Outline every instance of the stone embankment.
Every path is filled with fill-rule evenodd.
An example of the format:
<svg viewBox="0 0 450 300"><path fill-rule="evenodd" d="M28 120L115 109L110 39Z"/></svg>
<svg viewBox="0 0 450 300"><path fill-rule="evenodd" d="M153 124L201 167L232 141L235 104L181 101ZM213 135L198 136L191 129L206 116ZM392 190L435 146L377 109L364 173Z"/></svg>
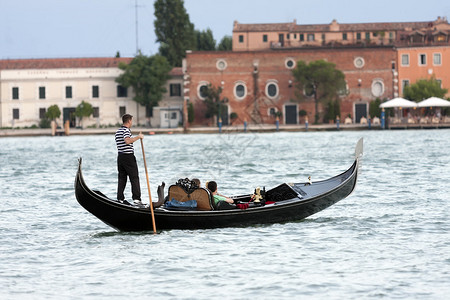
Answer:
<svg viewBox="0 0 450 300"><path fill-rule="evenodd" d="M134 127L131 129L134 134L140 132L151 135L156 134L171 134L194 133L233 133L256 132L267 132L288 131L295 132L318 131L356 130L365 130L369 129L368 125L352 124L340 125L338 129L336 124L309 125L307 129L304 124L298 125L279 125L278 127L274 125L265 124L263 125L249 125L245 129L243 125L237 126L224 126L220 129L217 127L190 127L185 131L182 127L174 128L156 128ZM0 129L0 137L25 136L52 136L52 129L40 129ZM87 128L83 129L77 128L70 128L68 135L88 135L114 134L117 128L111 128ZM55 134L57 136L62 136L67 135L63 130L57 130ZM372 125L370 129L375 130L381 129L379 125Z"/></svg>

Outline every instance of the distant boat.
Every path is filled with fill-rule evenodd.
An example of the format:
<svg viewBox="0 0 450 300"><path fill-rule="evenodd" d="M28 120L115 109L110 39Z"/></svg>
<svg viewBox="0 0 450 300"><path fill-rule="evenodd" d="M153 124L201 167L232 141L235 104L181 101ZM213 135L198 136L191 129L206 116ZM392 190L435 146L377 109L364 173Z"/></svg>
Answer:
<svg viewBox="0 0 450 300"><path fill-rule="evenodd" d="M357 181L359 162L362 156L363 148L363 142L362 138L358 141L355 151L355 160L349 169L339 175L322 181L299 183L284 183L261 194L262 199L258 202L252 201L252 194L231 197L237 205L215 205L210 192L206 189L193 187L188 184L180 182L169 187L167 199L174 199L180 202L195 200L196 209L190 210L174 210L164 205L165 201L160 197L159 203L153 203L155 221L157 230L178 229L200 229L230 227L239 227L260 224L281 223L301 220L323 210L350 195L353 191ZM75 180L75 192L76 198L80 205L106 224L119 231L149 231L153 229L151 211L150 207L139 206L126 202L122 203L114 199L110 199L99 191L93 191L86 185L82 175L82 161L80 157L78 169Z"/></svg>

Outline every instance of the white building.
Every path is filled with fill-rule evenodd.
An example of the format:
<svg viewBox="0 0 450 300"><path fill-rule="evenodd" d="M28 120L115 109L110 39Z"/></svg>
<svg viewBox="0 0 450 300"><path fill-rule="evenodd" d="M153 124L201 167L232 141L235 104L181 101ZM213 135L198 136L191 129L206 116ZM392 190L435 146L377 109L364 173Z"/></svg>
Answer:
<svg viewBox="0 0 450 300"><path fill-rule="evenodd" d="M132 114L136 125L152 125L152 127L177 127L181 121L183 98L181 94L181 89L183 80L181 69L177 68L171 71L172 78L167 82L167 94L160 103L160 107L155 107L152 113L131 99L134 97L131 87L127 89L117 84L114 80L123 72L118 68L119 62L129 63L133 58L76 58L72 59L41 59L19 60L0 60L0 128L38 126L50 106L57 105L61 111L61 116L56 122L61 127L68 119L71 127L80 126L114 126L121 123L121 116L126 113ZM90 103L94 108L94 113L90 118L83 118L81 125L74 115L75 109L83 101Z"/></svg>

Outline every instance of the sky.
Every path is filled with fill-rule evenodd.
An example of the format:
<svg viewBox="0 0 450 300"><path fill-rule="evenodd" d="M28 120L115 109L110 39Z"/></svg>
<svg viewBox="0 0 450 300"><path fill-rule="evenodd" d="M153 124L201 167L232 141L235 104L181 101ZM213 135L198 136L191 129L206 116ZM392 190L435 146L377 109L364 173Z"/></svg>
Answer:
<svg viewBox="0 0 450 300"><path fill-rule="evenodd" d="M122 57L135 57L138 48L144 55L152 55L158 52L159 45L156 41L153 23L154 19L154 0L0 0L0 59L64 58L87 57L114 57L118 51ZM296 21L297 24L329 24L334 18L340 23L395 22L434 21L438 16L450 18L450 0L430 0L426 1L410 0L381 0L373 1L351 0L252 0L185 0L184 4L191 21L197 30L211 29L217 43L226 35L232 36L233 23L236 19L240 23L280 23Z"/></svg>

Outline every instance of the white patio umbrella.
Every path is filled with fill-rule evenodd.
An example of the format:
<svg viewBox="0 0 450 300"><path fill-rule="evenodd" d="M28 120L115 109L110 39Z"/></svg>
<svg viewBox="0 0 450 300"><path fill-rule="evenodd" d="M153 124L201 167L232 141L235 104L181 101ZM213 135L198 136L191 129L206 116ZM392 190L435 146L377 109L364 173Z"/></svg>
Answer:
<svg viewBox="0 0 450 300"><path fill-rule="evenodd" d="M417 107L417 103L407 100L403 98L395 98L381 104L380 107L381 108L390 108L397 107L406 108Z"/></svg>
<svg viewBox="0 0 450 300"><path fill-rule="evenodd" d="M450 107L450 101L445 100L440 98L435 97L431 97L418 103L418 107Z"/></svg>

